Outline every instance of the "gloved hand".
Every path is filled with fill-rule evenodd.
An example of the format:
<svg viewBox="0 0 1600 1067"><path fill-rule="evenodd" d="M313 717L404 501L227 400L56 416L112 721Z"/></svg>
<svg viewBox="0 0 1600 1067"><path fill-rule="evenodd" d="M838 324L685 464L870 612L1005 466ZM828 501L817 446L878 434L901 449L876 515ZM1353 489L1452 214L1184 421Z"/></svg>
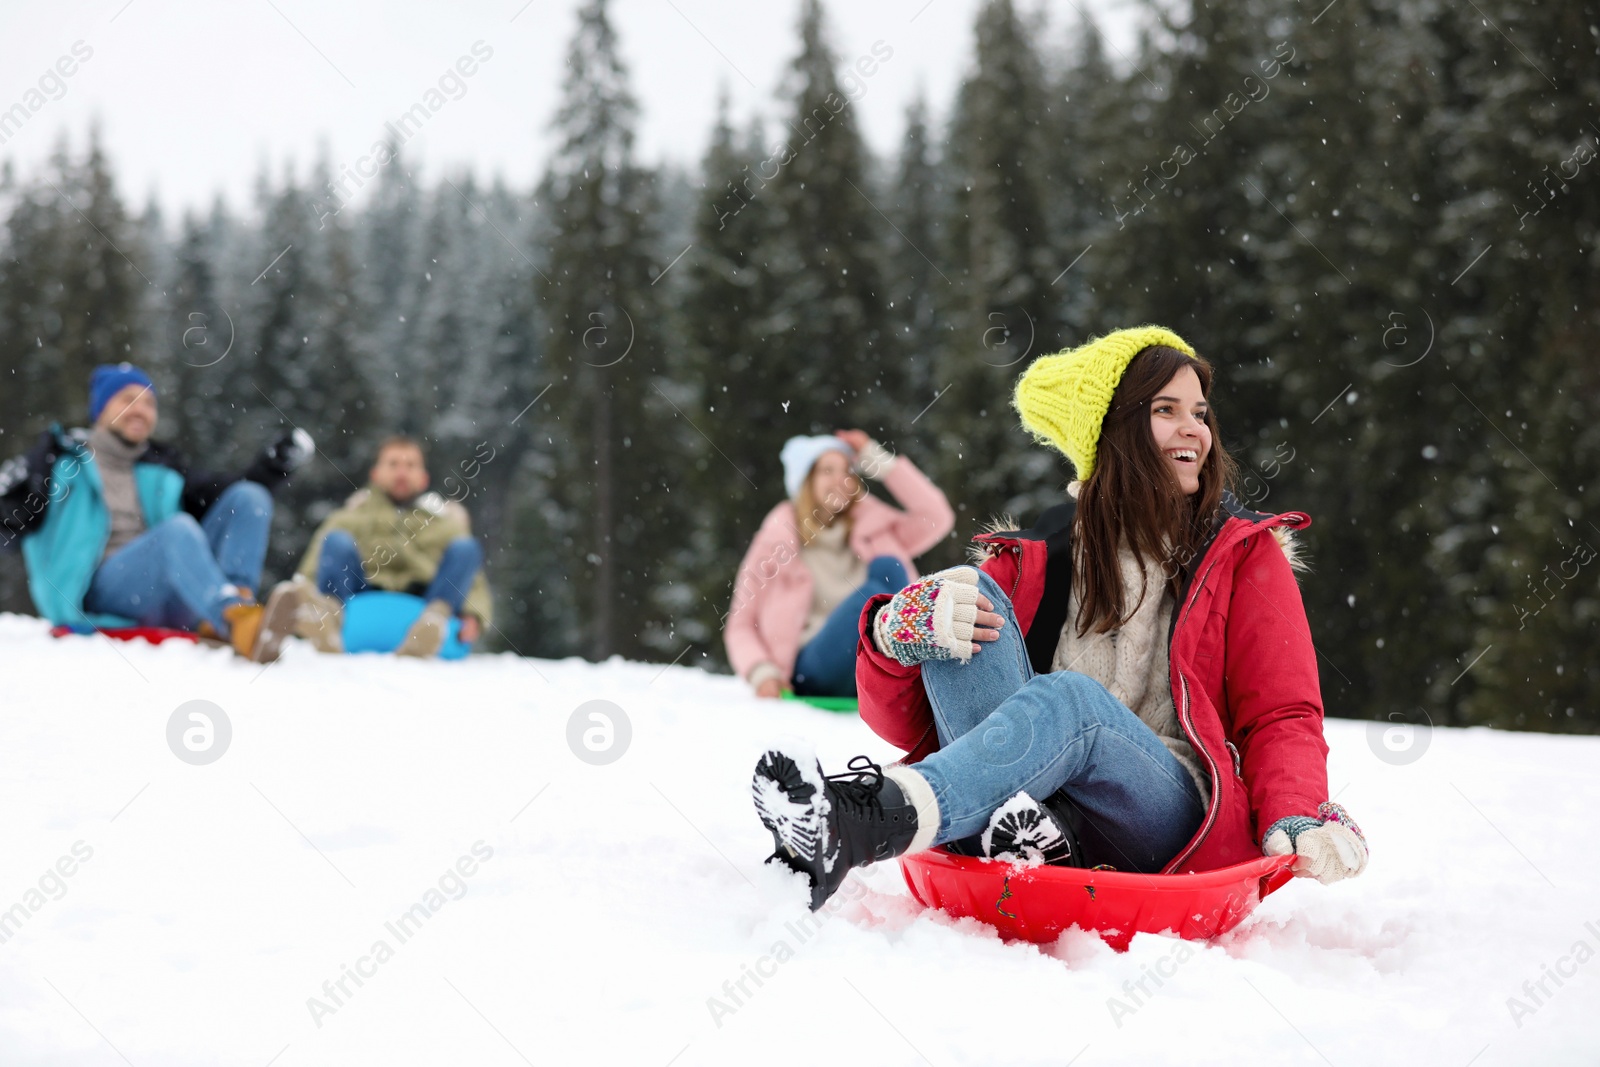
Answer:
<svg viewBox="0 0 1600 1067"><path fill-rule="evenodd" d="M854 466L860 475L872 480L882 480L898 457L892 452L877 441L868 438L856 449L857 454Z"/></svg>
<svg viewBox="0 0 1600 1067"><path fill-rule="evenodd" d="M1295 854L1294 874L1313 878L1324 884L1359 875L1366 866L1368 855L1365 839L1359 827L1340 804L1325 802L1318 807L1319 819L1308 816L1290 816L1275 821L1263 839L1263 853L1269 856Z"/></svg>
<svg viewBox="0 0 1600 1067"><path fill-rule="evenodd" d="M959 566L929 575L905 587L878 611L874 624L874 641L880 651L908 667L930 660L954 658L969 661L975 647L972 639L977 612L978 572L973 567Z"/></svg>
<svg viewBox="0 0 1600 1067"><path fill-rule="evenodd" d="M304 464L316 452L312 437L304 429L296 428L291 431L285 431L267 447L266 454L270 462L286 473L290 473Z"/></svg>

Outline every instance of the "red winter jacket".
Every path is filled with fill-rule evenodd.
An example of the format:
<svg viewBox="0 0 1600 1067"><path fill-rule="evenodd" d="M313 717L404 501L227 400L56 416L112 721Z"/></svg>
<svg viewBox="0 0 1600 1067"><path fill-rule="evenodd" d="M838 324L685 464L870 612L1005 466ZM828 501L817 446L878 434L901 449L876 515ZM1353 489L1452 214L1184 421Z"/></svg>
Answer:
<svg viewBox="0 0 1600 1067"><path fill-rule="evenodd" d="M1293 551L1289 530L1307 527L1311 519L1303 513L1263 514L1244 509L1230 493L1224 493L1224 510L1183 589L1169 635L1170 687L1180 726L1211 775L1211 802L1198 831L1160 873L1185 873L1214 869L1260 857L1260 833L1285 815L1316 815L1318 804L1328 799L1323 716L1315 649L1287 551ZM1047 673L1065 620L1071 576L1070 539L1074 502L1047 509L1032 530L982 534L973 539L988 555L980 567L1008 591L1035 673ZM880 652L871 639L872 616L891 597L879 594L864 609L856 666L861 716L878 735L907 752L907 764L937 751L939 743L919 666L906 667Z"/></svg>

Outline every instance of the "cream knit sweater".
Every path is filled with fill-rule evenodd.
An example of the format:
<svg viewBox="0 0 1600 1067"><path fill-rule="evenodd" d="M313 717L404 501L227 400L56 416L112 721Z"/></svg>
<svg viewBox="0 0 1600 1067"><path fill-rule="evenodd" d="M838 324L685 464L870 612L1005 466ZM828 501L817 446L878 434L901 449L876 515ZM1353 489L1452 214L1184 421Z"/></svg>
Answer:
<svg viewBox="0 0 1600 1067"><path fill-rule="evenodd" d="M813 592L811 605L801 636L801 648L816 636L838 605L863 585L868 577L868 564L857 555L848 543L849 525L847 521L837 520L829 526L818 531L809 544L801 547L800 556L813 577Z"/></svg>
<svg viewBox="0 0 1600 1067"><path fill-rule="evenodd" d="M1143 721L1187 770L1199 790L1202 804L1209 805L1209 779L1197 754L1184 736L1177 718L1170 691L1167 637L1175 603L1158 560L1145 560L1143 582L1147 591L1141 602L1141 576L1130 549L1124 544L1120 553L1125 605L1139 604L1122 628L1105 633L1090 633L1079 638L1075 624L1080 605L1077 587L1071 591L1067 618L1051 664L1051 671L1074 670L1093 678Z"/></svg>

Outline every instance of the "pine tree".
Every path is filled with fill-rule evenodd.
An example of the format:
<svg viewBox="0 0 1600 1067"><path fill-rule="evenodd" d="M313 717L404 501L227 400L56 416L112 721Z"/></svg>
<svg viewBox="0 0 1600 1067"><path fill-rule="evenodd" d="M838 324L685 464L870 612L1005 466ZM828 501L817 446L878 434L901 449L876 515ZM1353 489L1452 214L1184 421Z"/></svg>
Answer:
<svg viewBox="0 0 1600 1067"><path fill-rule="evenodd" d="M221 223L224 217L220 207L209 222L186 212L174 254L173 272L165 294L164 328L161 333L165 371L162 377L162 433L191 456L209 455L219 442L227 440L234 417L227 393L229 370L222 365L239 352L238 324L234 311L222 299L218 266L219 244L213 224Z"/></svg>
<svg viewBox="0 0 1600 1067"><path fill-rule="evenodd" d="M939 363L939 382L945 392L926 416L946 443L947 491L958 513L957 535L964 540L987 518L1003 512L1030 516L1059 498L1064 478L1050 476L1059 469L1049 456L1028 447L1009 402L1014 384L1030 360L1058 348L1059 319L1050 283L1065 264L1055 264L1041 182L1046 169L1039 127L1045 116L1045 79L1033 37L1008 0L988 0L978 12L976 67L960 88L950 126L947 166L952 188L946 227L948 274L955 286L949 305L950 330Z"/></svg>
<svg viewBox="0 0 1600 1067"><path fill-rule="evenodd" d="M1317 250L1300 240L1299 258L1314 272L1320 253L1344 265L1350 283L1330 278L1276 298L1279 319L1295 330L1278 338L1288 358L1280 360L1286 410L1299 413L1281 432L1298 455L1265 507L1273 510L1318 501L1329 513L1306 533L1317 568L1302 587L1323 657L1324 699L1349 713L1396 721L1453 721L1450 683L1461 669L1444 650L1471 640L1467 614L1457 610L1461 578L1414 561L1440 562L1465 499L1455 478L1440 482L1440 450L1460 455L1459 438L1441 432L1456 423L1462 397L1446 383L1460 375L1457 304L1433 237L1450 192L1436 161L1446 148L1426 118L1445 107L1440 83L1424 73L1438 68L1439 50L1414 11L1356 8L1291 37L1297 56L1282 87L1291 118L1272 157L1297 169L1295 219L1317 238Z"/></svg>
<svg viewBox="0 0 1600 1067"><path fill-rule="evenodd" d="M7 455L25 451L37 434L56 419L71 424L84 418L76 405L69 409L58 407L65 395L58 380L64 355L60 347L64 322L53 305L62 288L55 269L59 249L64 245L67 222L60 209L58 194L42 182L18 185L8 180L5 198L9 206L5 227L4 256L0 260L0 367L6 388L0 389L1 438Z"/></svg>
<svg viewBox="0 0 1600 1067"><path fill-rule="evenodd" d="M409 167L409 160L397 146L389 144L388 161L380 168L368 201L359 209L343 209L335 219L351 213L347 224L353 233L358 262L354 291L363 317L360 332L363 363L370 368L378 406L391 420L385 428L398 433L407 427L408 408L415 392L407 381L417 298L424 280L419 247L423 218L417 182ZM328 225L325 203L318 213L320 225Z"/></svg>
<svg viewBox="0 0 1600 1067"><path fill-rule="evenodd" d="M437 471L439 490L469 508L475 534L483 541L490 584L496 599L496 622L488 644L529 654L555 654L567 646L548 635L562 631L558 601L540 595L540 587L558 576L562 560L536 532L516 522L519 510L543 505L537 489L554 448L553 437L544 434L548 396L542 398L542 337L535 297L529 202L496 181L479 203L482 212L468 253L478 266L471 294L468 350L475 354L461 387L470 428L453 469Z"/></svg>
<svg viewBox="0 0 1600 1067"><path fill-rule="evenodd" d="M764 151L759 122L741 139L730 124L725 92L695 188L693 250L683 264L682 318L691 382L698 384L677 414L693 434L691 487L702 500L718 500L718 506L699 509L690 541L703 578L696 585L688 614L703 629L704 650L721 659L720 620L731 599L734 574L753 533L774 502L772 475L785 426L767 412L786 380L769 350L765 327L771 317L776 279L765 268L762 251L772 237L772 198L755 192Z"/></svg>
<svg viewBox="0 0 1600 1067"><path fill-rule="evenodd" d="M1476 631L1459 647L1452 691L1465 721L1540 730L1594 732L1600 725L1593 698L1600 672L1589 653L1600 630L1600 600L1594 579L1600 536L1587 503L1600 476L1600 440L1591 415L1600 384L1591 355L1600 339L1593 265L1600 206L1594 175L1600 167L1600 120L1592 107L1600 85L1592 28L1600 19L1595 3L1531 7L1490 3L1442 18L1448 38L1461 46L1445 76L1464 90L1451 101L1471 104L1457 114L1448 174L1457 184L1436 242L1458 253L1459 282L1448 285L1472 303L1457 386L1447 393L1457 402L1460 445L1461 492L1472 504L1458 515L1454 556L1467 563L1481 561L1468 595Z"/></svg>
<svg viewBox="0 0 1600 1067"><path fill-rule="evenodd" d="M480 319L472 307L482 263L475 255L478 218L473 205L479 194L469 175L444 180L434 188L421 241L416 294L407 306L407 319L415 319L401 375L403 383L401 424L429 437L446 454L458 453L473 434L473 413L463 387L484 355L473 343L478 339L470 330Z"/></svg>
<svg viewBox="0 0 1600 1067"><path fill-rule="evenodd" d="M249 284L243 316L246 325L240 364L244 380L229 379L229 388L245 413L232 462L239 465L277 436L297 427L308 429L317 440L317 456L277 494L270 570L283 577L297 564L315 524L311 519L332 501L340 501L364 484L379 413L371 404L374 394L353 338L360 312L348 301L355 269L345 223L326 220L320 231L307 194L288 173L277 191L262 183L260 194L263 220L251 262L261 264L261 273Z"/></svg>
<svg viewBox="0 0 1600 1067"><path fill-rule="evenodd" d="M894 225L887 237L888 318L892 324L892 353L901 367L905 393L901 408L907 412L908 429L899 435L902 448L915 448L923 463L936 462L934 423L922 420L923 404L935 404L942 386L937 375L937 356L946 339L940 316L951 295L951 282L933 259L944 246L939 224L948 190L932 145L925 99L919 95L908 108L894 185L894 198L886 209Z"/></svg>
<svg viewBox="0 0 1600 1067"><path fill-rule="evenodd" d="M48 306L61 322L57 343L58 358L48 361L56 371L54 396L40 397L57 416L74 425L85 417L83 408L90 372L95 365L137 359L133 347L140 319L141 289L153 283L140 264L145 257L99 141L98 130L91 130L87 155L81 165L71 165L62 149L54 160L55 178L46 181L57 198L62 223L60 248L46 261L52 264L56 291Z"/></svg>
<svg viewBox="0 0 1600 1067"><path fill-rule="evenodd" d="M654 290L651 257L656 208L651 175L633 161L633 125L637 112L604 0L590 0L578 11L579 28L568 50L568 76L554 126L562 141L539 190L552 226L549 269L540 285L547 336L552 431L565 441L556 458L557 473L545 486L571 522L562 551L576 613L567 623L581 636L576 649L596 660L617 653L638 655L662 638L653 629L651 561L657 558L664 503L660 488L669 474L660 443L671 438L665 426L671 410L659 393L658 380L665 352Z"/></svg>
<svg viewBox="0 0 1600 1067"><path fill-rule="evenodd" d="M764 249L764 267L776 281L767 357L776 362L790 385L767 399L763 416L786 437L793 433L827 432L849 424L890 440L904 426L902 373L889 350L879 231L883 221L875 202L868 152L860 134L851 98L838 77L836 57L826 41L820 0L802 0L800 22L801 50L792 63L783 93L790 107L781 141L761 167L756 196L770 196L777 215L775 240ZM769 441L752 442L759 455L776 455L776 449L762 453Z"/></svg>
<svg viewBox="0 0 1600 1067"><path fill-rule="evenodd" d="M66 223L56 193L40 182L18 184L8 164L0 184L0 198L8 207L0 253L0 449L1 463L29 450L37 436L53 421L60 420L70 425L85 418L79 406L66 411L54 407L60 396L57 378L61 355L58 345L63 324L52 304L61 289L52 269ZM32 605L19 552L9 551L0 556L0 610L27 612Z"/></svg>
<svg viewBox="0 0 1600 1067"><path fill-rule="evenodd" d="M1048 284L1047 293L1060 332L1041 351L1072 346L1102 331L1105 324L1097 320L1103 301L1096 288L1106 285L1102 270L1109 250L1117 240L1117 226L1112 208L1110 181L1131 169L1132 161L1123 132L1130 94L1128 84L1110 65L1101 31L1086 11L1081 16L1071 48L1059 58L1056 72L1047 72L1047 94L1041 121L1044 204L1052 250L1051 263L1061 265ZM1144 84L1137 71L1127 76Z"/></svg>

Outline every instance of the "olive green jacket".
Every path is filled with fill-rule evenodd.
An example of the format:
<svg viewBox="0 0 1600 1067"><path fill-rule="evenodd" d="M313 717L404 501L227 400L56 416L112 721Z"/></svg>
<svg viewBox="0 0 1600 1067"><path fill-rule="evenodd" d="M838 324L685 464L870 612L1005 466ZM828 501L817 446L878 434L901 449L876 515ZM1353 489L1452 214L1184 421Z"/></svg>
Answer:
<svg viewBox="0 0 1600 1067"><path fill-rule="evenodd" d="M392 591L411 591L432 581L445 549L452 540L470 535L470 520L464 507L431 491L423 493L409 505L395 505L384 492L371 485L353 494L318 527L297 573L315 582L321 546L327 534L338 529L352 535L362 556L364 574L371 587ZM483 570L478 571L461 611L475 616L487 627L492 621L492 598Z"/></svg>

